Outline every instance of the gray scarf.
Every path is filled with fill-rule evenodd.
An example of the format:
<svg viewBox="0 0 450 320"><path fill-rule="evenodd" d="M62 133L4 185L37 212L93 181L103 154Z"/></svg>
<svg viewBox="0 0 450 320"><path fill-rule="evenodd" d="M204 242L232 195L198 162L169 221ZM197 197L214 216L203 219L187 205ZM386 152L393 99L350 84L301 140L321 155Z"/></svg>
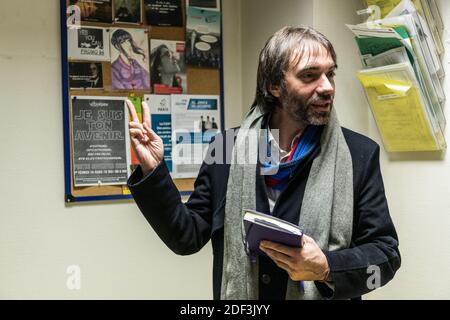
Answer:
<svg viewBox="0 0 450 320"><path fill-rule="evenodd" d="M352 161L350 153L337 118L336 112L333 108L329 122L323 132L321 139L321 154L314 159L307 183L302 205L299 224L303 229L305 234L313 238L323 251L332 251L348 248L351 243L353 215L353 176ZM259 107L254 106L251 110L242 124L234 146L228 184L225 209L223 270L221 292L221 300L257 300L259 296L258 291L258 262L252 263L246 253L244 245L243 209L256 209L256 164L258 160L258 150L254 147L259 142L251 139L259 139L262 123L264 116ZM304 282L304 292L300 292L298 284L289 278L286 295L287 300L301 300L322 299L314 282Z"/></svg>

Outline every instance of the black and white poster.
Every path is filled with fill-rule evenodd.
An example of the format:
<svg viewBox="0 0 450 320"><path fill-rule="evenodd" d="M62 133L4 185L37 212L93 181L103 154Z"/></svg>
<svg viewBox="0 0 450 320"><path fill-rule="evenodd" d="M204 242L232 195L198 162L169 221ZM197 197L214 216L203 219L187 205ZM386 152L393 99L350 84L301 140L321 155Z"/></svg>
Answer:
<svg viewBox="0 0 450 320"><path fill-rule="evenodd" d="M114 22L118 23L122 23L141 24L142 22L141 16L142 14L141 0L114 0Z"/></svg>
<svg viewBox="0 0 450 320"><path fill-rule="evenodd" d="M71 97L72 105L71 118L74 186L125 185L130 174L129 167L130 160L128 126L128 112L126 109L125 98L109 97Z"/></svg>
<svg viewBox="0 0 450 320"><path fill-rule="evenodd" d="M95 22L106 23L112 23L112 0L70 0L70 5L78 6L81 16L81 21Z"/></svg>
<svg viewBox="0 0 450 320"><path fill-rule="evenodd" d="M69 85L70 89L103 89L103 72L101 63L91 62L70 62L69 65Z"/></svg>
<svg viewBox="0 0 450 320"><path fill-rule="evenodd" d="M109 30L104 28L86 27L82 27L80 28L68 29L68 56L70 60L104 61L110 61Z"/></svg>
<svg viewBox="0 0 450 320"><path fill-rule="evenodd" d="M154 26L166 26L179 27L183 26L183 18L182 13L181 0L144 0L145 12L147 24Z"/></svg>

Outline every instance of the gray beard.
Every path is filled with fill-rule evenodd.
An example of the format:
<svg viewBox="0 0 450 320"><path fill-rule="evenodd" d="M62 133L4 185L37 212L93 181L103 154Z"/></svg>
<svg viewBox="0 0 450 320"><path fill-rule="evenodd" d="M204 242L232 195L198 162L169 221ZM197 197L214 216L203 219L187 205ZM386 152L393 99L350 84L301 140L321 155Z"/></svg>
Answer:
<svg viewBox="0 0 450 320"><path fill-rule="evenodd" d="M310 101L306 102L291 94L287 94L286 99L282 105L285 110L297 121L311 125L319 126L328 124L333 106L333 102L329 112L321 112L315 111L311 105L312 99Z"/></svg>

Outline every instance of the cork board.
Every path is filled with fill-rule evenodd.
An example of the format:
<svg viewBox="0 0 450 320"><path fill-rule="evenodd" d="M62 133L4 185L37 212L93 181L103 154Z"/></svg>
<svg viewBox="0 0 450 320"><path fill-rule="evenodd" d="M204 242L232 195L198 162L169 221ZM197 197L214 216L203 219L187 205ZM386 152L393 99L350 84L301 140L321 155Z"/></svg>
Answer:
<svg viewBox="0 0 450 320"><path fill-rule="evenodd" d="M98 200L130 199L129 189L125 186L105 186L75 187L73 173L73 154L71 134L72 130L70 118L71 110L71 96L107 96L116 97L134 96L143 98L145 94L151 94L151 90L112 90L111 61L101 62L103 74L103 89L70 89L69 84L68 63L73 62L87 62L80 60L69 60L67 54L67 20L69 16L67 9L70 4L70 0L61 0L61 28L63 73L62 77L63 85L63 95L65 146L65 156L66 184L65 188L66 202ZM222 76L223 68L213 69L186 66L187 84L187 94L210 95L219 95L223 97L222 82ZM185 41L186 35L186 1L182 0L183 22L183 27L157 27L148 25L143 9L141 13L142 25L134 25L123 23L109 23L81 22L81 26L109 28L131 28L144 29L149 39L149 45L151 39L157 39ZM175 179L174 182L181 194L185 196L193 191L195 179ZM142 0L141 5L144 9L144 1Z"/></svg>

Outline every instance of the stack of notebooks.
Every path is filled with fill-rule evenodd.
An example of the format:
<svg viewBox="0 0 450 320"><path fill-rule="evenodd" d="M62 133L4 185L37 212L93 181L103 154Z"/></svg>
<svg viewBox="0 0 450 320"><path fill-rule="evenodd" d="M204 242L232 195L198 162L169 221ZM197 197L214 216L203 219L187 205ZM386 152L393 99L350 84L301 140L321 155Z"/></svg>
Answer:
<svg viewBox="0 0 450 320"><path fill-rule="evenodd" d="M354 34L360 53L363 69L358 73L358 77L363 86L386 149L389 152L436 151L447 149L444 134L446 123L443 108L446 99L442 84L445 74L441 60L444 50L442 40L443 24L434 0L366 0L367 5L380 17L373 16L365 23L357 25L347 25Z"/></svg>

